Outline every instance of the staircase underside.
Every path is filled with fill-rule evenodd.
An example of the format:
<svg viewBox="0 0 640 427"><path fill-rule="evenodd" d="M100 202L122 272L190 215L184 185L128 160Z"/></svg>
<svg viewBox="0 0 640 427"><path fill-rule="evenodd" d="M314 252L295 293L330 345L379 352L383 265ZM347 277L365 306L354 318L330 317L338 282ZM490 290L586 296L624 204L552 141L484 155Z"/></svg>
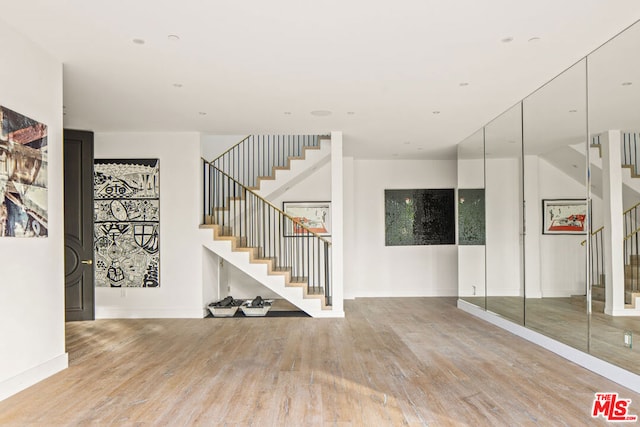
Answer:
<svg viewBox="0 0 640 427"><path fill-rule="evenodd" d="M273 268L274 259L259 258L257 248L244 247L240 239L234 236L229 236L221 234L222 228L218 225L202 225L201 228L212 229L213 240L204 244L210 250L283 298L313 317L341 317L332 311L332 307L325 305L325 298L323 289L319 289L315 292L310 292L307 288L307 281L303 278L292 278L289 269L282 268L278 269Z"/></svg>

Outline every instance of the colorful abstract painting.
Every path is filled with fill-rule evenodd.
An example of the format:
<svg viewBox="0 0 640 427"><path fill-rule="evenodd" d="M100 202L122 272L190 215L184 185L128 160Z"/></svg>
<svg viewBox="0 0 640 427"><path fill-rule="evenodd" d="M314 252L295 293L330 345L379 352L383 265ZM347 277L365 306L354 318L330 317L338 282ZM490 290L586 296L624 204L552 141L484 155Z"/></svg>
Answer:
<svg viewBox="0 0 640 427"><path fill-rule="evenodd" d="M94 164L94 221L95 281L97 287L159 287L159 159L95 159Z"/></svg>
<svg viewBox="0 0 640 427"><path fill-rule="evenodd" d="M458 189L458 230L459 234L458 241L458 245L485 245L485 189Z"/></svg>
<svg viewBox="0 0 640 427"><path fill-rule="evenodd" d="M455 198L453 189L414 189L410 190L385 190L385 246L420 245L438 245L455 244Z"/></svg>
<svg viewBox="0 0 640 427"><path fill-rule="evenodd" d="M542 199L543 223L543 234L586 234L586 224L587 204L584 199Z"/></svg>
<svg viewBox="0 0 640 427"><path fill-rule="evenodd" d="M47 146L47 126L39 122L0 105L0 236L9 237L46 237L48 233Z"/></svg>
<svg viewBox="0 0 640 427"><path fill-rule="evenodd" d="M330 236L331 232L331 206L330 202L283 202L283 212L297 222L293 223L289 222L285 222L284 237L290 237L306 235L307 229L321 236ZM304 227L300 226L301 223Z"/></svg>

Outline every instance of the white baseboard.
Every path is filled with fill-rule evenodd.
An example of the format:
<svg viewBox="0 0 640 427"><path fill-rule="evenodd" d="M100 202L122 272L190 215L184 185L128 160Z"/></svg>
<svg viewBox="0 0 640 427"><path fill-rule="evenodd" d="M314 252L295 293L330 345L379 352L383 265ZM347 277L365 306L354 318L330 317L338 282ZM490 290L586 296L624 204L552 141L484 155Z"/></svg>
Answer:
<svg viewBox="0 0 640 427"><path fill-rule="evenodd" d="M456 297L458 293L457 289L445 288L441 288L439 289L431 289L427 292L422 293L411 290L396 290L396 291L387 289L379 290L370 290L345 293L344 299L371 298L404 298L411 297L415 298L422 297Z"/></svg>
<svg viewBox="0 0 640 427"><path fill-rule="evenodd" d="M459 299L457 303L457 307L468 313L508 331L548 350L589 370L607 378L636 392L640 392L640 376L632 372L626 370L555 340L525 327L512 322L495 314L486 311L474 305Z"/></svg>
<svg viewBox="0 0 640 427"><path fill-rule="evenodd" d="M68 354L64 353L48 361L21 373L0 383L0 401L5 399L43 380L67 368L68 366Z"/></svg>
<svg viewBox="0 0 640 427"><path fill-rule="evenodd" d="M203 310L201 307L197 308L177 308L173 309L151 308L109 307L105 306L95 308L95 319L113 319L136 318L142 319L159 318L203 318Z"/></svg>

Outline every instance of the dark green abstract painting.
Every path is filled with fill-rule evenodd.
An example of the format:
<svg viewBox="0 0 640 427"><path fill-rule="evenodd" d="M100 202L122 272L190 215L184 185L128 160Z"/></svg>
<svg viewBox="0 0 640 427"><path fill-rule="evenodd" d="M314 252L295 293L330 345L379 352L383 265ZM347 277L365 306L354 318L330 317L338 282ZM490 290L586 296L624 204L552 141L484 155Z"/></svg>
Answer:
<svg viewBox="0 0 640 427"><path fill-rule="evenodd" d="M455 205L453 189L413 189L409 190L385 190L385 246L436 245L455 244Z"/></svg>
<svg viewBox="0 0 640 427"><path fill-rule="evenodd" d="M458 215L459 245L485 245L485 189L458 189Z"/></svg>

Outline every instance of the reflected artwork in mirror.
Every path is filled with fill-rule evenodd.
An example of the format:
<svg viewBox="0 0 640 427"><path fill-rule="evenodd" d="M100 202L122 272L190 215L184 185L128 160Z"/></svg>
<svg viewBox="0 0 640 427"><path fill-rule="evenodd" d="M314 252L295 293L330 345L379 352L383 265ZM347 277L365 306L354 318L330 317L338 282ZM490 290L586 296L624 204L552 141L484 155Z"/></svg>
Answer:
<svg viewBox="0 0 640 427"><path fill-rule="evenodd" d="M485 245L485 198L484 189L458 189L458 215L459 245Z"/></svg>
<svg viewBox="0 0 640 427"><path fill-rule="evenodd" d="M636 23L588 56L589 80L588 84L589 108L591 194L593 215L589 242L590 256L589 286L591 301L591 325L589 331L589 352L593 355L637 374L640 373L640 357L632 344L633 336L640 334L640 304L636 297L640 295L640 241L639 237L640 221L640 180L637 176L640 147L640 108L640 58L637 54L640 43L640 24ZM622 161L611 168L607 167L606 159L619 157ZM614 250L621 247L623 251Z"/></svg>
<svg viewBox="0 0 640 427"><path fill-rule="evenodd" d="M588 321L586 309L587 292L586 283L586 247L580 244L586 237L587 196L588 188L586 171L587 151L586 61L582 60L539 89L523 101L525 169L524 175L527 231L525 236L526 293L526 326L550 337L584 351L587 347L587 335Z"/></svg>
<svg viewBox="0 0 640 427"><path fill-rule="evenodd" d="M459 225L458 248L458 294L460 299L482 308L486 308L486 282L485 257L486 227L485 213L484 130L482 129L470 136L458 145L458 221Z"/></svg>
<svg viewBox="0 0 640 427"><path fill-rule="evenodd" d="M636 23L566 70L458 145L458 187L462 189L485 188L485 246L466 246L460 222L458 284L459 299L478 306L548 337L636 374L640 374L639 346L633 346L633 336L640 333L640 108L640 57L637 53L640 43L640 23ZM552 203L566 204L559 212L546 212ZM474 258L484 259L483 267L473 263ZM479 148L483 146L484 162L480 163ZM483 248L482 252L469 253L470 248Z"/></svg>

